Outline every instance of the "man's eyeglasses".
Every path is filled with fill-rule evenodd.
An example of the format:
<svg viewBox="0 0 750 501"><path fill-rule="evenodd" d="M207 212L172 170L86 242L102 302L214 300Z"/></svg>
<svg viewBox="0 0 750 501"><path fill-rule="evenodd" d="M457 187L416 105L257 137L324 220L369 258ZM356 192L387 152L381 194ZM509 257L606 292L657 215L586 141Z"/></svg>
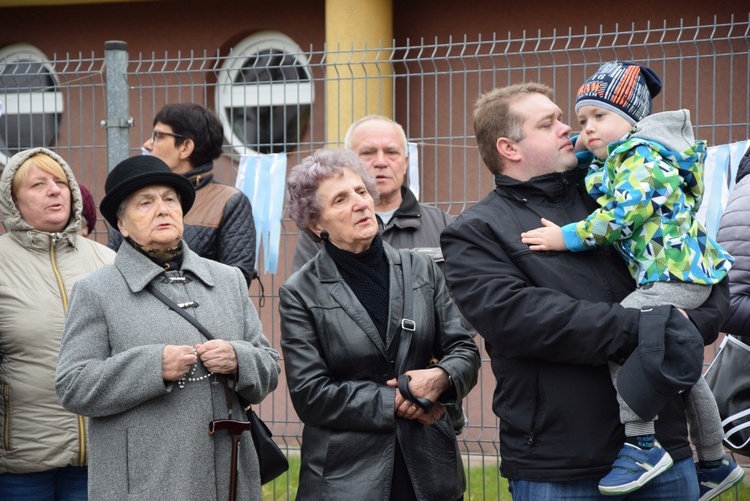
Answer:
<svg viewBox="0 0 750 501"><path fill-rule="evenodd" d="M149 141L153 144L157 140L161 140L164 136L168 136L185 139L186 137L182 135L174 133L156 130L153 130Z"/></svg>

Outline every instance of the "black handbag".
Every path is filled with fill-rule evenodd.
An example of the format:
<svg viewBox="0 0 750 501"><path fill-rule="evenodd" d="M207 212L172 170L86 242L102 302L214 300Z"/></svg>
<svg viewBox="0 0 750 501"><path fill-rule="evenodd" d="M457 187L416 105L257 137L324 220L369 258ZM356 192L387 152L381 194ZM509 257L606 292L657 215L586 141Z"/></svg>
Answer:
<svg viewBox="0 0 750 501"><path fill-rule="evenodd" d="M261 484L266 484L281 475L289 469L289 464L287 458L273 439L273 434L263 421L259 418L250 405L238 392L237 399L245 411L248 420L251 426L250 431L259 462ZM175 303L155 288L152 283L146 286L151 293L192 324L209 340L215 339L211 333L199 322L193 317L188 314Z"/></svg>
<svg viewBox="0 0 750 501"><path fill-rule="evenodd" d="M727 334L721 344L720 350L709 367L704 377L715 397L721 418L724 435L723 441L726 447L732 451L746 456L750 455L750 369L750 347L737 337Z"/></svg>
<svg viewBox="0 0 750 501"><path fill-rule="evenodd" d="M244 408L251 427L250 431L257 454L260 468L261 484L266 484L281 475L289 469L289 464L286 457L278 446L273 440L273 434L263 421L259 418L250 405Z"/></svg>

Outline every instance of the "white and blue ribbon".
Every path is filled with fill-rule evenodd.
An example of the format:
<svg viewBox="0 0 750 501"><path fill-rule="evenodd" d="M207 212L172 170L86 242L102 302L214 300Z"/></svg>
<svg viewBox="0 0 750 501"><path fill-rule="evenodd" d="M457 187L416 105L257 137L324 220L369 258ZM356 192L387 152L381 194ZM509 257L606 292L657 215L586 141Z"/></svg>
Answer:
<svg viewBox="0 0 750 501"><path fill-rule="evenodd" d="M704 166L704 177L705 183L703 200L696 217L703 222L709 236L715 239L718 229L719 223L728 195L728 184L730 150L728 145L721 145L708 148Z"/></svg>
<svg viewBox="0 0 750 501"><path fill-rule="evenodd" d="M235 186L243 192L250 199L256 231L256 268L262 241L263 245L264 266L266 273L276 273L278 264L281 230L281 221L283 210L287 160L285 153L264 155L242 155L240 162Z"/></svg>
<svg viewBox="0 0 750 501"><path fill-rule="evenodd" d="M419 201L420 193L419 159L418 144L410 142L408 144L408 155L409 157L407 170L408 186Z"/></svg>

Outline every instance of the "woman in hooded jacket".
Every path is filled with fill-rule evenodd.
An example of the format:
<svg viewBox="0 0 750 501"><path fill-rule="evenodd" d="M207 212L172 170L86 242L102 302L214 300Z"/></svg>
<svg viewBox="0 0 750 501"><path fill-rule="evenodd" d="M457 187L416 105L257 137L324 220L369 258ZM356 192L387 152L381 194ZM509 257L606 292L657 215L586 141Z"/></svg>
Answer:
<svg viewBox="0 0 750 501"><path fill-rule="evenodd" d="M5 167L0 178L0 206L7 233L0 237L0 424L0 491L2 499L43 499L74 500L87 499L87 477L86 424L84 418L62 409L55 392L55 373L69 296L73 284L91 272L113 262L115 254L105 246L78 235L82 222L82 196L72 170L60 156L45 148L35 148L16 153Z"/></svg>

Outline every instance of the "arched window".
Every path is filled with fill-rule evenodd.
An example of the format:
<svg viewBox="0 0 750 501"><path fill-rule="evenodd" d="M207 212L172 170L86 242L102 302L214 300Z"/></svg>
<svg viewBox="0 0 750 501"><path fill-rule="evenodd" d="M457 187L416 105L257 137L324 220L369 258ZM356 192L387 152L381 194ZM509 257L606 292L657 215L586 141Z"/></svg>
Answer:
<svg viewBox="0 0 750 501"><path fill-rule="evenodd" d="M0 117L0 164L5 165L11 156L19 151L33 147L51 146L56 139L63 110L63 99L58 80L50 63L42 52L28 44L14 44L0 50L0 103L2 110Z"/></svg>
<svg viewBox="0 0 750 501"><path fill-rule="evenodd" d="M296 147L301 136L308 127L314 98L313 84L306 57L291 39L278 32L259 32L245 39L234 47L221 66L218 78L215 107L224 127L225 136L238 154L288 152Z"/></svg>

